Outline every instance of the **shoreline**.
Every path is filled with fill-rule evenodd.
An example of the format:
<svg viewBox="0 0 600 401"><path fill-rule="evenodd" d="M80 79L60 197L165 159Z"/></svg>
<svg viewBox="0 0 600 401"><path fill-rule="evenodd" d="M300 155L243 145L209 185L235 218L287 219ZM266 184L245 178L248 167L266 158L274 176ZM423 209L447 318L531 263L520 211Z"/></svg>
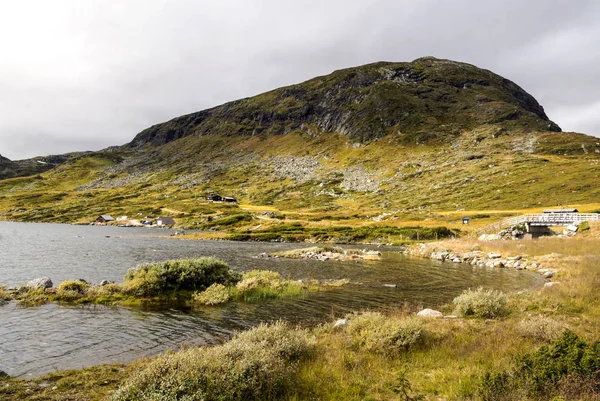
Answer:
<svg viewBox="0 0 600 401"><path fill-rule="evenodd" d="M409 256L489 268L514 268L539 272L551 266L556 275L545 279L561 278L560 285L538 287L507 293L506 315L486 319L464 316L453 316L452 304L443 305L440 310L447 319L421 318L417 326L429 333L424 343L416 343L399 359L368 351L365 344L356 349L346 350L346 342L355 335L352 328L357 315L351 315L338 325L333 315L330 321L309 330L320 353L301 362L300 369L294 373L301 385L285 390L298 396L294 399L303 399L315 390L326 400L328 392L343 394L353 386L365 394L386 394L387 399L395 399L390 391L377 386L378 380L387 383L393 382L393 373L404 370L413 395L425 395L427 399L449 399L461 394L468 394L479 400L478 391L484 391L482 378L485 372L501 372L512 367L517 356L536 351L542 345L552 345L566 329L576 331L582 339L594 340L600 327L594 318L600 309L591 284L600 279L598 239L594 238L552 239L533 242L486 242L459 240L414 245L404 253ZM136 371L143 370L149 373L149 365L165 359L163 354L113 368L109 364L67 372L58 371L35 379L0 379L0 396L5 383L18 394L21 390L24 398L9 398L16 400L25 399L26 390L46 395L61 389L67 393L75 390L60 386L38 387L39 383L49 382L58 383L62 380L79 380L92 372L99 372L111 378L105 386L97 382L89 383L102 395L82 399L97 400L110 398L110 394L132 380ZM392 312L385 320L401 326L413 321L416 309L405 307ZM350 358L360 365L339 365L338 358ZM519 263L503 267L490 264L502 261ZM368 362L366 371L358 361ZM500 257L490 257L490 253L500 254ZM214 346L215 352L225 345ZM368 316L380 319L377 314ZM410 368L402 367L410 362ZM338 383L337 389L330 383ZM508 258L521 255L519 259ZM573 299L573 292L579 295Z"/></svg>

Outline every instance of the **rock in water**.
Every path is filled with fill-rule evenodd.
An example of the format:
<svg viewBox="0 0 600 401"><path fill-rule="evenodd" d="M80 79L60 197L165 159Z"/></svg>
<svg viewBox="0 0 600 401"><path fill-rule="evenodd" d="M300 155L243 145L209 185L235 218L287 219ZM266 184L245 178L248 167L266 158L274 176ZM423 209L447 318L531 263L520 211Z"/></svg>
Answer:
<svg viewBox="0 0 600 401"><path fill-rule="evenodd" d="M29 281L26 286L30 289L40 289L52 288L53 284L50 278L46 277L41 277L43 278L39 278Z"/></svg>
<svg viewBox="0 0 600 401"><path fill-rule="evenodd" d="M4 371L0 370L0 379L3 378L10 378L10 376L6 373Z"/></svg>
<svg viewBox="0 0 600 401"><path fill-rule="evenodd" d="M426 308L417 313L417 316L422 317L432 317L434 318L443 317L443 314L440 312L432 309Z"/></svg>

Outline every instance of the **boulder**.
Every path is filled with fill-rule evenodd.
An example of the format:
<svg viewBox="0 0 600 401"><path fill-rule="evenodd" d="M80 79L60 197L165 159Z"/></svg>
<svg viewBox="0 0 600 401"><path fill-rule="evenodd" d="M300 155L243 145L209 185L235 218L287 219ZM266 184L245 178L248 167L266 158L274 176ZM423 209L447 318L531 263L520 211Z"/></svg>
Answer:
<svg viewBox="0 0 600 401"><path fill-rule="evenodd" d="M390 288L397 288L397 285L395 284L384 284L383 287Z"/></svg>
<svg viewBox="0 0 600 401"><path fill-rule="evenodd" d="M578 230L578 226L576 225L568 225L567 228L567 230L573 232L577 232Z"/></svg>
<svg viewBox="0 0 600 401"><path fill-rule="evenodd" d="M349 321L347 320L349 319L339 319L334 323L333 328L342 328L348 326Z"/></svg>
<svg viewBox="0 0 600 401"><path fill-rule="evenodd" d="M482 234L478 239L481 241L496 241L501 239L500 235L496 234Z"/></svg>
<svg viewBox="0 0 600 401"><path fill-rule="evenodd" d="M443 317L443 315L441 312L431 309L427 308L422 310L417 313L417 316L422 317L429 317L436 318Z"/></svg>
<svg viewBox="0 0 600 401"><path fill-rule="evenodd" d="M493 267L496 268L503 268L504 266L503 262L501 261L496 261L493 263Z"/></svg>
<svg viewBox="0 0 600 401"><path fill-rule="evenodd" d="M53 287L53 284L50 278L46 277L41 277L43 278L39 278L29 281L26 286L26 287L30 289L44 289Z"/></svg>
<svg viewBox="0 0 600 401"><path fill-rule="evenodd" d="M491 259L498 259L502 257L502 255L498 253L495 253L491 252L488 254L488 258Z"/></svg>
<svg viewBox="0 0 600 401"><path fill-rule="evenodd" d="M5 372L1 370L0 371L0 379L3 378L9 378L10 376Z"/></svg>
<svg viewBox="0 0 600 401"><path fill-rule="evenodd" d="M550 288L556 286L560 284L559 282L548 282L544 284L544 288Z"/></svg>
<svg viewBox="0 0 600 401"><path fill-rule="evenodd" d="M546 279L550 279L555 276L555 272L553 271L547 271L543 273L543 277Z"/></svg>

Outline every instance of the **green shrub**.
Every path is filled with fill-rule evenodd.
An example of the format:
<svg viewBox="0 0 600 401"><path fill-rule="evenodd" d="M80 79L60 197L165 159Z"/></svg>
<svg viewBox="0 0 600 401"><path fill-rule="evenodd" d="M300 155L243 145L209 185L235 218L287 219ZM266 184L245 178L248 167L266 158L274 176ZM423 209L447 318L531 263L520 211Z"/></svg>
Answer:
<svg viewBox="0 0 600 401"><path fill-rule="evenodd" d="M193 296L193 302L197 304L206 305L215 305L225 303L229 301L231 297L231 291L225 286L221 284L213 284L203 292L195 293Z"/></svg>
<svg viewBox="0 0 600 401"><path fill-rule="evenodd" d="M589 344L570 330L566 330L561 337L548 346L544 346L534 353L526 355L520 359L518 364L519 378L521 385L527 389L530 394L548 393L551 388L559 386L564 379L570 376L576 376L583 382L595 383L595 391L600 391L600 342Z"/></svg>
<svg viewBox="0 0 600 401"><path fill-rule="evenodd" d="M279 322L272 325L261 325L251 330L239 334L223 345L209 348L192 348L173 353L168 353L154 359L142 370L130 377L126 384L112 395L112 401L197 400L268 400L279 399L286 390L294 386L294 380L299 361L310 358L315 343L304 330L293 329L284 323Z"/></svg>
<svg viewBox="0 0 600 401"><path fill-rule="evenodd" d="M203 291L214 283L226 285L236 283L239 279L239 275L230 269L226 263L213 257L204 257L202 258L174 260L156 263L143 264L127 272L122 288L125 293L140 296L154 296L163 294L167 292L186 291Z"/></svg>
<svg viewBox="0 0 600 401"><path fill-rule="evenodd" d="M401 319L389 317L377 312L365 312L367 313L357 314L350 317L347 332L350 336L349 341L349 345L354 348L377 352L387 354L394 354L406 351L422 343L425 338L425 331L423 325L422 320L415 318L405 318Z"/></svg>
<svg viewBox="0 0 600 401"><path fill-rule="evenodd" d="M587 231L590 230L590 226L588 221L583 221L585 222L581 222L578 226L578 231L581 232Z"/></svg>
<svg viewBox="0 0 600 401"><path fill-rule="evenodd" d="M492 373L488 372L482 376L477 392L483 401L534 399L558 399L563 396L567 399L595 399L600 391L600 341L589 344L567 329L560 337L548 346L543 346L535 352L518 357L514 368L509 371Z"/></svg>
<svg viewBox="0 0 600 401"><path fill-rule="evenodd" d="M487 290L480 287L476 290L467 289L464 292L453 300L455 307L454 313L460 316L470 316L484 318L494 318L507 314L506 304L507 300L506 295L499 291L489 289Z"/></svg>

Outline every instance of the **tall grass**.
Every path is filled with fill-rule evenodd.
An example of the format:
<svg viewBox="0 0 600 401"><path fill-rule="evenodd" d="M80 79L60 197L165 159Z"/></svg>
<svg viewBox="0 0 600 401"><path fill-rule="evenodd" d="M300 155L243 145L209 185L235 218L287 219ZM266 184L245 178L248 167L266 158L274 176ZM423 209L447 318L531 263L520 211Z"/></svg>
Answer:
<svg viewBox="0 0 600 401"><path fill-rule="evenodd" d="M246 302L254 302L271 298L276 298L295 297L300 296L306 292L309 288L306 284L291 280L282 278L280 274L276 272L261 270L255 270L244 274L236 286L234 296Z"/></svg>

